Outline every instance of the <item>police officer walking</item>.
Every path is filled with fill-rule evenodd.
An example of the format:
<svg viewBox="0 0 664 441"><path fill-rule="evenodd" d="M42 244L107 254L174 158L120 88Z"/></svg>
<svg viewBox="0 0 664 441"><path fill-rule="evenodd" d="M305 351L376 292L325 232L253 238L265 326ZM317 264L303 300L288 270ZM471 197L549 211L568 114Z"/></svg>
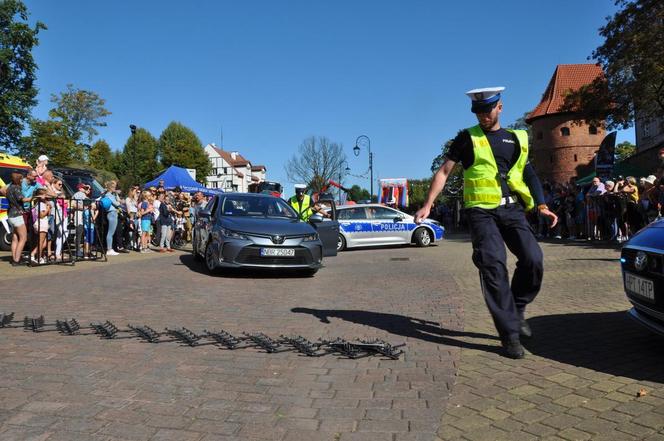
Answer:
<svg viewBox="0 0 664 441"><path fill-rule="evenodd" d="M435 175L424 206L415 215L416 224L428 217L435 199L442 190L450 173L458 162L462 163L464 183L463 195L465 212L470 228L473 250L473 262L479 270L483 294L497 330L506 356L517 359L525 357L520 337L530 337L532 332L524 317L526 306L533 301L540 289L543 275L543 255L524 214L535 208L555 226L558 217L546 206L541 184L532 166L528 161L528 139L526 131L503 129L498 120L503 108L501 97L504 86L471 90L466 93L472 100L471 112L475 113L479 124L459 132L445 155L445 161ZM505 245L517 258L516 268L510 284L506 263Z"/></svg>

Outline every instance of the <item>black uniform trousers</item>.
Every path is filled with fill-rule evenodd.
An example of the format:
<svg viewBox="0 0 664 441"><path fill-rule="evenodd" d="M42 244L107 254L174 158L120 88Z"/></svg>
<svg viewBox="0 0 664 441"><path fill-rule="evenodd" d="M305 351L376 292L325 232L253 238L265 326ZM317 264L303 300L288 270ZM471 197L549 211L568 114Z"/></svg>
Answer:
<svg viewBox="0 0 664 441"><path fill-rule="evenodd" d="M484 297L501 339L518 336L520 320L527 305L534 300L540 289L543 275L543 254L530 226L527 222L523 208L518 204L512 203L493 209L472 208L465 210L470 228L473 250L473 261L479 270ZM517 258L516 268L510 284L506 261L505 245Z"/></svg>

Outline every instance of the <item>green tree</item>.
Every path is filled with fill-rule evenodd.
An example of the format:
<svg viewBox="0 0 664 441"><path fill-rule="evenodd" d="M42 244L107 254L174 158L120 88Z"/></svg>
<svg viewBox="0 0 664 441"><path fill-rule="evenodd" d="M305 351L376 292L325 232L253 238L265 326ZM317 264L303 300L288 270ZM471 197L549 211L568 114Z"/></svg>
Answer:
<svg viewBox="0 0 664 441"><path fill-rule="evenodd" d="M121 187L126 189L130 185L144 183L152 179L157 172L161 169L161 165L157 159L157 139L147 130L142 128L138 128L135 133L130 136L125 145L115 171L120 177Z"/></svg>
<svg viewBox="0 0 664 441"><path fill-rule="evenodd" d="M348 199L356 202L360 201L369 200L371 195L367 189L363 188L356 184L352 186L349 190L348 195Z"/></svg>
<svg viewBox="0 0 664 441"><path fill-rule="evenodd" d="M30 110L36 103L37 89L34 85L37 66L32 55L32 49L39 44L37 36L40 30L45 30L46 26L39 21L32 28L27 23L29 14L25 4L19 0L1 0L0 5L0 147L11 150L19 141L25 125L30 119Z"/></svg>
<svg viewBox="0 0 664 441"><path fill-rule="evenodd" d="M441 194L444 196L452 196L456 195L461 191L463 184L463 167L459 162L454 168L448 177L445 187ZM432 162L431 169L432 173L436 173L443 163L445 155L453 143L453 139L449 139L446 143L441 146L441 153L434 158Z"/></svg>
<svg viewBox="0 0 664 441"><path fill-rule="evenodd" d="M417 210L423 206L427 196L433 178L427 178L425 179L408 179L408 188L409 210ZM443 196L439 195L436 200L437 203L441 200Z"/></svg>
<svg viewBox="0 0 664 441"><path fill-rule="evenodd" d="M608 129L632 127L635 118L652 118L664 115L664 28L664 3L660 0L616 0L621 9L611 17L607 18L607 22L599 31L604 40L603 44L594 50L590 58L596 60L604 72L604 76L597 79L590 84L568 94L562 110L577 111L579 120L598 126L605 120Z"/></svg>
<svg viewBox="0 0 664 441"><path fill-rule="evenodd" d="M636 151L636 146L629 141L625 141L620 143L615 146L615 161L620 162L629 157L633 155Z"/></svg>
<svg viewBox="0 0 664 441"><path fill-rule="evenodd" d="M92 146L89 152L88 157L88 164L96 169L112 171L113 170L112 157L112 153L110 147L106 141L102 139L95 142Z"/></svg>
<svg viewBox="0 0 664 441"><path fill-rule="evenodd" d="M208 157L200 140L193 131L180 123L173 120L164 130L160 135L158 144L159 154L162 163L166 168L171 165L175 165L186 168L191 168L196 169L196 177L199 182L205 183L206 177L210 175L212 171L212 166Z"/></svg>
<svg viewBox="0 0 664 441"><path fill-rule="evenodd" d="M304 140L298 149L298 154L293 155L286 163L285 168L288 177L291 182L299 182L307 184L313 192L319 192L324 185L330 180L340 175L345 168L346 157L343 151L342 145L331 141L325 137L316 137L312 136Z"/></svg>
<svg viewBox="0 0 664 441"><path fill-rule="evenodd" d="M51 120L42 121L34 118L30 123L30 135L22 138L18 144L17 153L33 164L39 155L44 154L48 156L52 165L64 166L74 162L84 162L85 154L82 147L74 142L70 137L67 128L62 122Z"/></svg>
<svg viewBox="0 0 664 441"><path fill-rule="evenodd" d="M97 93L90 91L75 88L72 84L68 84L66 90L58 95L51 95L51 102L55 104L55 107L49 111L49 116L53 119L62 123L67 129L69 136L74 142L82 144L87 152L90 148L90 143L93 137L98 134L97 127L104 127L108 124L103 120L112 113L105 108L105 100L100 97Z"/></svg>

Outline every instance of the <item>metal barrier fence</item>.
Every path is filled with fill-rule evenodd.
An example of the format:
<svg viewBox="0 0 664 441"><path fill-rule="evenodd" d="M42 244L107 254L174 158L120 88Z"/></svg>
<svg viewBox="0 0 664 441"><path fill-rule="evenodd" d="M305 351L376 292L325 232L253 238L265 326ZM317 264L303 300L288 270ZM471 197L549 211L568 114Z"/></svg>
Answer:
<svg viewBox="0 0 664 441"><path fill-rule="evenodd" d="M78 199L43 197L37 197L25 215L28 232L28 242L25 249L29 252L29 261L31 266L37 266L53 264L73 264L78 260L98 260L106 257L100 234L102 226L98 216L97 201L90 199Z"/></svg>

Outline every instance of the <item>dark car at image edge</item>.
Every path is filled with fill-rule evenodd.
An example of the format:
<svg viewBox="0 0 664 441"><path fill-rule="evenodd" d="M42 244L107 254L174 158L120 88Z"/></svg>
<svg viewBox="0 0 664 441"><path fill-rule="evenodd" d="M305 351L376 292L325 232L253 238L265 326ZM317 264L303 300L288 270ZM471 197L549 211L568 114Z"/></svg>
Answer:
<svg viewBox="0 0 664 441"><path fill-rule="evenodd" d="M658 219L641 230L624 245L621 255L621 263L624 288L628 299L633 306L629 312L630 317L651 331L664 336L664 219Z"/></svg>

